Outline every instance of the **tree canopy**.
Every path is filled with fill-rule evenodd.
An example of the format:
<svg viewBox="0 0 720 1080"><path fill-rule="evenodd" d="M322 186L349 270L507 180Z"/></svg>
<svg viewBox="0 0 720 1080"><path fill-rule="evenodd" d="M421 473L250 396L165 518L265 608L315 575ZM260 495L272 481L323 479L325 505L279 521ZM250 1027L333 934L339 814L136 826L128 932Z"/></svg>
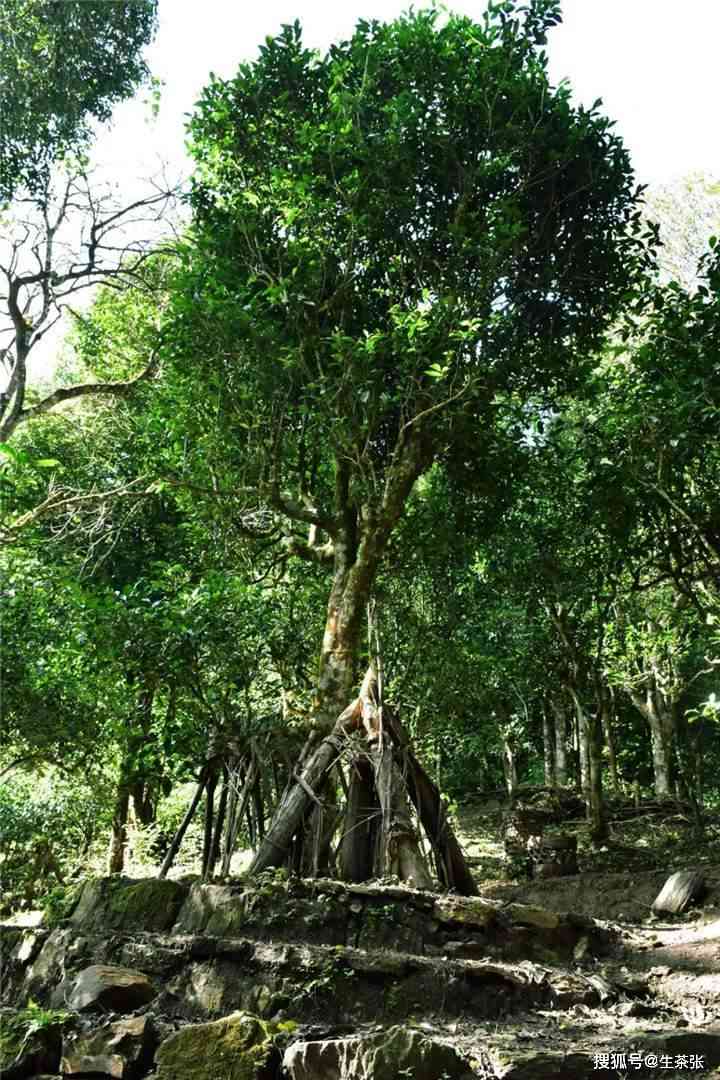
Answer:
<svg viewBox="0 0 720 1080"><path fill-rule="evenodd" d="M111 4L89 0L68 3L63 0L6 0L0 14L0 205L23 187L35 192L44 186L51 166L67 152L79 149L88 138L91 120L108 121L115 104L130 96L149 73L140 50L152 40L157 24L157 0L115 0Z"/></svg>

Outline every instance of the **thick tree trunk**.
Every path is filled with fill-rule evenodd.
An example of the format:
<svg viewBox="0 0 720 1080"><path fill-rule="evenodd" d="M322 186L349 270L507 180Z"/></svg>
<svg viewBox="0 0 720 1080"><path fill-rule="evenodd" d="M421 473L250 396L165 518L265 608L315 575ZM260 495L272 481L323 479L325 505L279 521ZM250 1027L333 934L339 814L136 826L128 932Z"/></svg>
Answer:
<svg viewBox="0 0 720 1080"><path fill-rule="evenodd" d="M462 895L475 895L477 891L476 885L448 818L446 809L439 790L422 767L410 748L410 741L399 719L392 713L388 715L386 710L386 726L390 735L403 757L403 771L406 777L409 795L432 847L439 881L443 887Z"/></svg>
<svg viewBox="0 0 720 1080"><path fill-rule="evenodd" d="M411 815L406 788L395 760L392 744L387 740L373 748L371 756L381 811L381 825L378 836L375 864L376 876L395 876L419 889L433 889L433 884Z"/></svg>
<svg viewBox="0 0 720 1080"><path fill-rule="evenodd" d="M290 848L292 839L302 822L313 794L317 797L322 789L327 772L342 750L341 738L346 722L341 715L332 734L325 738L310 755L296 783L283 796L265 836L251 864L250 874L258 874L271 867L282 865Z"/></svg>
<svg viewBox="0 0 720 1080"><path fill-rule="evenodd" d="M380 806L375 786L372 766L366 755L360 754L352 761L343 836L340 844L339 859L340 876L348 882L363 882L372 876L373 860L380 814Z"/></svg>

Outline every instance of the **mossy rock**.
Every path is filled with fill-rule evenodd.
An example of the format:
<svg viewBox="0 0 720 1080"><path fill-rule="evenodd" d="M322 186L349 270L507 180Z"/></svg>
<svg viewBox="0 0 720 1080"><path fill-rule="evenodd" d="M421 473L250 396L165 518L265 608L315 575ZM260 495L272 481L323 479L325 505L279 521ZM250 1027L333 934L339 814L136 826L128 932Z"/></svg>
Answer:
<svg viewBox="0 0 720 1080"><path fill-rule="evenodd" d="M187 893L187 886L172 880L112 878L91 880L85 883L80 899L72 915L71 924L87 929L141 930L162 932L170 929L176 920Z"/></svg>
<svg viewBox="0 0 720 1080"><path fill-rule="evenodd" d="M236 1012L220 1020L204 1024L189 1025L182 1028L162 1043L156 1055L157 1069L154 1080L261 1080L275 1076L280 1057L273 1041L277 1028L248 1013Z"/></svg>
<svg viewBox="0 0 720 1080"><path fill-rule="evenodd" d="M484 899L477 897L442 896L435 901L433 908L433 916L439 922L446 925L456 925L481 929L488 929L498 921L498 905Z"/></svg>
<svg viewBox="0 0 720 1080"><path fill-rule="evenodd" d="M32 1074L54 1070L59 1066L62 1041L62 1031L68 1015L61 1013L53 1013L34 1007L22 1010L4 1009L0 1012L0 1075L5 1080L19 1080Z"/></svg>

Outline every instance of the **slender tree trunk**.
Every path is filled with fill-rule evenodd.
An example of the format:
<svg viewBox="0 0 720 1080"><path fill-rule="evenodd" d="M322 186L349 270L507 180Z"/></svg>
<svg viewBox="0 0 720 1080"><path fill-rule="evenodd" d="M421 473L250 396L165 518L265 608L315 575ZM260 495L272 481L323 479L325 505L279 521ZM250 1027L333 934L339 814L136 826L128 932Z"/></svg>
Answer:
<svg viewBox="0 0 720 1080"><path fill-rule="evenodd" d="M516 755L511 736L503 732L502 737L502 755L503 769L505 777L506 789L511 800L513 799L516 791L518 781Z"/></svg>
<svg viewBox="0 0 720 1080"><path fill-rule="evenodd" d="M543 706L543 712L542 716L543 724L543 746L544 768L544 776L545 784L549 787L556 787L553 737L553 733L550 712L546 702Z"/></svg>
<svg viewBox="0 0 720 1080"><path fill-rule="evenodd" d="M622 795L622 786L619 775L613 726L614 710L614 693L610 691L603 685L600 689L600 704L602 728L608 755L608 764L613 792L617 795Z"/></svg>
<svg viewBox="0 0 720 1080"><path fill-rule="evenodd" d="M590 797L590 764L587 728L584 723L584 710L578 709L576 704L575 717L575 734L577 747L579 776L579 787L586 804L589 805Z"/></svg>
<svg viewBox="0 0 720 1080"><path fill-rule="evenodd" d="M158 875L161 879L165 878L170 869L184 837L199 804L207 783L209 771L207 765L201 772L197 787L192 800L166 854Z"/></svg>
<svg viewBox="0 0 720 1080"><path fill-rule="evenodd" d="M121 777L117 790L117 794L112 819L110 840L107 863L107 870L109 874L121 874L124 868L127 843L127 826L130 794L127 780Z"/></svg>
<svg viewBox="0 0 720 1080"><path fill-rule="evenodd" d="M202 862L202 879L207 880L209 870L213 840L214 810L214 796L217 783L217 771L214 767L209 774L206 786L206 803Z"/></svg>
<svg viewBox="0 0 720 1080"><path fill-rule="evenodd" d="M209 880L213 877L215 866L220 853L220 848L223 830L225 825L229 793L229 780L227 768L223 772L223 781L216 818L214 825L206 875Z"/></svg>
<svg viewBox="0 0 720 1080"><path fill-rule="evenodd" d="M597 714L593 715L586 709L575 691L571 690L574 702L578 727L580 750L580 761L585 763L585 782L583 786L583 795L586 806L586 816L589 824L591 840L596 843L601 842L607 837L607 827L605 818L602 782L602 746L600 718Z"/></svg>
<svg viewBox="0 0 720 1080"><path fill-rule="evenodd" d="M565 703L562 698L553 696L551 703L554 720L554 773L555 783L559 786L566 786L568 781L567 758L567 716Z"/></svg>

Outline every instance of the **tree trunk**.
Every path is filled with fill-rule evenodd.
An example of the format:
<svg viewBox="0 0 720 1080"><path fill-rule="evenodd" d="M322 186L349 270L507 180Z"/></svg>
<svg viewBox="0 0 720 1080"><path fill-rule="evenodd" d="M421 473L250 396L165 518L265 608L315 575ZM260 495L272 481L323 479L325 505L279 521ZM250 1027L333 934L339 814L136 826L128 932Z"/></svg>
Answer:
<svg viewBox="0 0 720 1080"><path fill-rule="evenodd" d="M622 786L620 781L617 763L617 758L613 728L614 702L614 694L603 685L600 690L600 704L602 728L608 755L608 764L613 792L618 796L622 795Z"/></svg>
<svg viewBox="0 0 720 1080"><path fill-rule="evenodd" d="M551 703L554 720L554 775L556 786L566 786L568 781L567 758L567 714L564 700L558 697L553 697Z"/></svg>
<svg viewBox="0 0 720 1080"><path fill-rule="evenodd" d="M379 831L375 863L376 876L395 876L419 889L433 889L433 883L425 858L420 848L417 832L412 821L406 788L394 758L393 748L388 739L372 748L371 756L381 811L381 827Z"/></svg>
<svg viewBox="0 0 720 1080"><path fill-rule="evenodd" d="M214 817L214 795L217 783L217 772L214 767L209 774L206 786L206 804L204 830L202 865L202 880L207 880L212 848Z"/></svg>
<svg viewBox="0 0 720 1080"><path fill-rule="evenodd" d="M638 710L647 720L650 730L651 748L653 765L655 794L659 798L666 798L672 796L672 747L674 732L672 708L665 700L657 688L656 681L653 675L648 683L644 695L634 689L629 690L630 697Z"/></svg>
<svg viewBox="0 0 720 1080"><path fill-rule="evenodd" d="M234 783L231 795L233 802L233 808L232 813L225 836L225 842L221 867L221 877L227 877L230 872L231 859L235 849L237 838L257 776L257 762L254 754L251 754L243 780L243 786L238 799L237 787Z"/></svg>
<svg viewBox="0 0 720 1080"><path fill-rule="evenodd" d="M476 895L477 889L474 880L448 818L446 809L439 790L422 767L410 748L410 741L398 717L386 711L386 725L391 737L403 756L403 770L406 776L410 798L432 846L438 877L443 888L462 895Z"/></svg>
<svg viewBox="0 0 720 1080"><path fill-rule="evenodd" d="M380 806L375 786L372 766L366 755L360 754L352 761L343 836L340 845L339 858L340 876L348 882L363 882L372 876L373 861L380 810Z"/></svg>
<svg viewBox="0 0 720 1080"><path fill-rule="evenodd" d="M580 762L584 763L585 773L583 791L591 839L596 843L602 842L607 837L607 827L605 817L602 784L602 755L601 726L599 716L591 714L584 706L576 692L571 689L577 718L580 754Z"/></svg>
<svg viewBox="0 0 720 1080"><path fill-rule="evenodd" d="M502 760L506 786L511 802L514 797L518 782L517 767L515 752L510 736L504 733L502 734Z"/></svg>
<svg viewBox="0 0 720 1080"><path fill-rule="evenodd" d="M111 827L111 834L107 862L107 874L121 874L124 868L127 843L127 827L130 793L127 779L121 778L118 786Z"/></svg>
<svg viewBox="0 0 720 1080"><path fill-rule="evenodd" d="M216 863L220 853L221 838L226 819L229 791L229 777L226 767L223 772L223 783L216 818L214 825L206 875L208 879L212 879Z"/></svg>
<svg viewBox="0 0 720 1080"><path fill-rule="evenodd" d="M196 791L183 819L168 849L158 875L161 879L165 878L181 845L183 839L202 797L208 778L208 769L206 765L201 772Z"/></svg>
<svg viewBox="0 0 720 1080"><path fill-rule="evenodd" d="M543 720L543 742L544 776L545 784L549 787L556 787L555 774L555 766L552 727L550 713L546 702L543 706L542 722Z"/></svg>
<svg viewBox="0 0 720 1080"><path fill-rule="evenodd" d="M585 711L578 708L576 702L575 717L575 735L577 747L579 775L579 787L586 804L589 805L590 799L590 766L588 736L588 732L584 722Z"/></svg>

